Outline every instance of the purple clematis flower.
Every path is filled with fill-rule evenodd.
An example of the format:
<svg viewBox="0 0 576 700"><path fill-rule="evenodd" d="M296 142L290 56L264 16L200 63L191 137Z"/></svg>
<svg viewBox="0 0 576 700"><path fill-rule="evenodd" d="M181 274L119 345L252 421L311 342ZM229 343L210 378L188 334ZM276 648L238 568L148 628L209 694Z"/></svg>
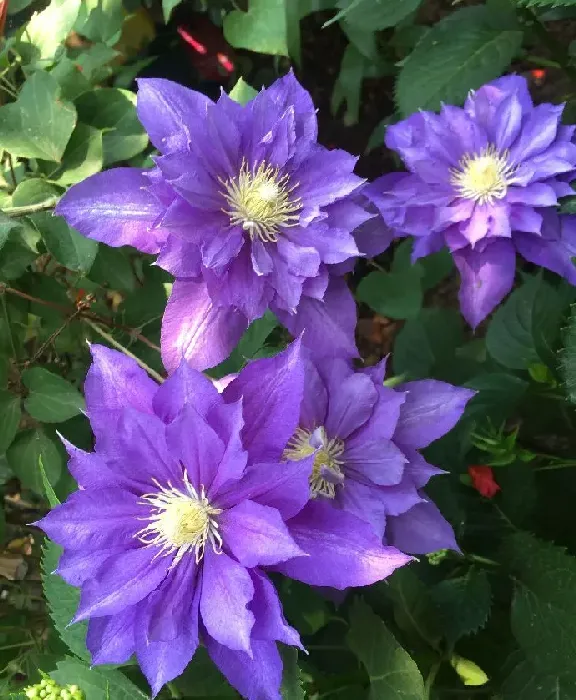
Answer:
<svg viewBox="0 0 576 700"><path fill-rule="evenodd" d="M400 155L409 172L385 175L364 190L369 199L377 206L386 222L400 235L414 235L413 259L425 256L448 245L461 275L460 302L464 316L474 328L485 318L510 290L514 280L516 251L530 262L552 270L576 285L576 270L571 261L576 245L573 223L564 224L548 214L562 196L574 194L569 183L576 175L576 146L572 141L575 127L560 125L563 105L541 104L534 107L524 77L505 76L470 94L463 108L443 106L440 114L420 112L387 129L386 144Z"/></svg>
<svg viewBox="0 0 576 700"><path fill-rule="evenodd" d="M299 425L283 455L289 460L299 460L308 455L315 455L310 484L312 498L320 502L330 501L337 509L351 513L368 522L380 538L405 552L422 554L441 549L458 549L452 529L422 490L431 477L443 472L425 461L418 451L450 431L461 417L467 402L476 392L434 380L413 381L394 389L383 386L386 360L374 367L356 373L345 361L337 359L329 363L307 362L305 386Z"/></svg>
<svg viewBox="0 0 576 700"><path fill-rule="evenodd" d="M374 236L359 234L357 241L351 233L373 215L348 196L358 192L364 182L352 173L357 159L343 150L328 150L317 143L317 119L311 98L290 72L243 107L223 93L216 104L202 94L162 79L140 79L137 112L160 156L153 169L119 168L92 176L69 190L55 210L82 234L113 246L131 245L147 253L159 253L157 263L177 278L164 316L162 339L163 364L172 372L184 357L198 370L213 366L227 357L250 322L270 308L295 337L305 331L304 342L316 352L357 357L354 336L357 308L341 274L362 253L365 240L373 250ZM390 242L385 234L376 243L380 253Z"/></svg>
<svg viewBox="0 0 576 700"><path fill-rule="evenodd" d="M95 451L89 454L69 445L70 469L81 488L39 522L40 527L65 549L57 571L68 583L81 587L80 605L74 621L89 619L87 642L94 664L126 662L134 652L156 695L166 682L182 673L200 642L232 685L249 700L279 700L282 665L275 641L300 647L299 635L284 619L279 599L264 568L285 569L292 576L310 584L340 588L368 584L384 578L411 559L393 547L384 547L368 525L351 515L342 516L322 502L309 503L309 480L313 456L286 464L280 462L287 440L296 428L305 379L298 342L281 355L252 363L219 394L211 381L184 363L159 387L131 359L104 347L92 346L94 362L88 374L85 389L88 415L96 437Z"/></svg>

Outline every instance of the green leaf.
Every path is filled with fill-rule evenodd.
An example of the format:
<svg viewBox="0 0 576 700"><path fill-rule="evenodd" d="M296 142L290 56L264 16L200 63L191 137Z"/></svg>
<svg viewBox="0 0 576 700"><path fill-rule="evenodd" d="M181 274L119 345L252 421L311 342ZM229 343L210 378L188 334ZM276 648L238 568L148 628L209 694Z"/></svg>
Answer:
<svg viewBox="0 0 576 700"><path fill-rule="evenodd" d="M68 185L75 184L100 171L103 166L103 136L102 131L93 128L82 123L78 123L69 141L63 156L61 164L45 164L44 169L47 179L62 185Z"/></svg>
<svg viewBox="0 0 576 700"><path fill-rule="evenodd" d="M356 295L359 300L367 304L380 315L395 319L405 319L417 317L422 307L423 295L421 283L422 271L421 267L413 266L401 272L372 272L360 282Z"/></svg>
<svg viewBox="0 0 576 700"><path fill-rule="evenodd" d="M337 113L343 102L346 106L346 110L343 118L345 125L350 126L357 123L359 118L361 89L367 65L367 59L351 42L345 50L340 67L340 71L333 90L331 100L331 111L333 115Z"/></svg>
<svg viewBox="0 0 576 700"><path fill-rule="evenodd" d="M576 403L576 308L574 305L571 309L567 327L564 334L563 342L564 348L561 354L561 372L569 397L572 402Z"/></svg>
<svg viewBox="0 0 576 700"><path fill-rule="evenodd" d="M173 681L176 688L187 697L215 698L232 697L238 698L237 694L230 686L210 658L204 647L199 647L182 675Z"/></svg>
<svg viewBox="0 0 576 700"><path fill-rule="evenodd" d="M44 594L48 605L49 612L55 627L61 638L74 654L83 659L90 660L90 656L85 643L87 628L87 622L82 622L69 625L75 614L80 600L80 590L67 584L61 577L53 573L57 568L59 560L63 550L60 546L53 542L48 540L44 546L42 561Z"/></svg>
<svg viewBox="0 0 576 700"><path fill-rule="evenodd" d="M76 102L79 118L83 122L103 131L103 159L105 167L119 161L128 160L144 150L148 142L148 136L137 118L136 109L136 95L130 91L117 88L101 88L80 95Z"/></svg>
<svg viewBox="0 0 576 700"><path fill-rule="evenodd" d="M439 608L442 621L442 631L449 644L453 646L461 637L471 634L484 627L489 617L492 601L491 587L486 572L471 567L464 576L445 580L436 585L432 590L432 596Z"/></svg>
<svg viewBox="0 0 576 700"><path fill-rule="evenodd" d="M114 45L119 41L125 14L123 7L123 0L83 0L82 5L75 28L76 31L96 43L100 42L105 44Z"/></svg>
<svg viewBox="0 0 576 700"><path fill-rule="evenodd" d="M12 443L16 435L21 418L21 401L20 397L8 391L0 390L0 454L4 453Z"/></svg>
<svg viewBox="0 0 576 700"><path fill-rule="evenodd" d="M71 270L85 273L89 271L96 257L98 250L98 243L83 236L74 229L68 226L64 219L53 215L47 212L42 212L33 216L31 220L41 235L47 249L61 265Z"/></svg>
<svg viewBox="0 0 576 700"><path fill-rule="evenodd" d="M228 97L242 105L246 104L257 96L257 91L252 87L241 77L240 77L230 92Z"/></svg>
<svg viewBox="0 0 576 700"><path fill-rule="evenodd" d="M49 674L58 684L63 685L75 684L84 692L86 700L146 700L150 697L143 692L135 685L119 670L99 667L90 667L85 663L77 659L68 657L57 663L57 668Z"/></svg>
<svg viewBox="0 0 576 700"><path fill-rule="evenodd" d="M529 387L528 382L514 375L501 372L480 374L467 382L464 386L479 391L466 406L466 415L483 420L490 418L494 424L498 424L510 417L517 406L525 395Z"/></svg>
<svg viewBox="0 0 576 700"><path fill-rule="evenodd" d="M6 452L6 458L11 469L21 482L23 486L38 494L45 492L39 465L41 459L47 477L51 484L57 484L64 466L64 461L61 451L54 441L46 433L42 428L36 428L19 433Z"/></svg>
<svg viewBox="0 0 576 700"><path fill-rule="evenodd" d="M12 218L7 216L0 211L0 251L8 239L11 231L17 229L20 225L18 221Z"/></svg>
<svg viewBox="0 0 576 700"><path fill-rule="evenodd" d="M130 263L128 248L113 248L104 245L98 247L97 255L90 270L90 279L102 285L114 290L120 290L130 292L134 291L136 287L136 282L133 269Z"/></svg>
<svg viewBox="0 0 576 700"><path fill-rule="evenodd" d="M282 658L283 666L283 673L281 690L282 700L305 700L305 693L302 684L300 669L298 665L298 650L295 648L281 645L279 650Z"/></svg>
<svg viewBox="0 0 576 700"><path fill-rule="evenodd" d="M60 98L61 89L56 79L44 71L37 71L25 82L17 101L0 108L0 146L14 156L43 159L60 162L67 144L76 124L77 115L74 105Z"/></svg>
<svg viewBox="0 0 576 700"><path fill-rule="evenodd" d="M277 319L272 312L267 311L264 316L252 322L242 337L238 345L238 350L242 358L253 358L256 353L263 347L266 340L270 334L278 325Z"/></svg>
<svg viewBox="0 0 576 700"><path fill-rule="evenodd" d="M574 665L574 656L576 652L576 597L574 593L576 585L576 558L567 554L563 549L537 539L526 533L518 533L508 538L504 543L501 560L505 562L517 581L511 612L511 623L512 631L523 652L539 672L575 678Z"/></svg>
<svg viewBox="0 0 576 700"><path fill-rule="evenodd" d="M165 23L169 22L171 15L176 6L180 4L183 0L162 0L162 9Z"/></svg>
<svg viewBox="0 0 576 700"><path fill-rule="evenodd" d="M419 317L408 321L397 335L393 350L393 361L394 373L398 375L405 374L411 379L422 378L433 375L434 367L454 357L456 350L464 340L462 319L458 313L445 309L424 309Z"/></svg>
<svg viewBox="0 0 576 700"><path fill-rule="evenodd" d="M36 49L36 59L43 60L53 60L59 48L63 47L63 43L73 27L79 12L82 0L52 0L47 8L39 13L35 13L25 29L24 35Z"/></svg>
<svg viewBox="0 0 576 700"><path fill-rule="evenodd" d="M41 457L39 460L39 469L44 487L44 491L49 504L53 508L61 503L56 494L46 474Z"/></svg>
<svg viewBox="0 0 576 700"><path fill-rule="evenodd" d="M25 402L25 407L30 415L40 421L52 423L65 421L80 413L85 407L84 399L78 390L65 379L42 368L36 367L23 371L22 376L23 383L29 390L29 395Z"/></svg>
<svg viewBox="0 0 576 700"><path fill-rule="evenodd" d="M552 346L559 335L561 318L568 302L566 298L537 276L529 278L521 287L514 290L502 306L497 309L490 323L486 336L486 346L489 353L497 362L511 369L527 369L532 365L541 361L553 368L556 364L556 358Z"/></svg>
<svg viewBox="0 0 576 700"><path fill-rule="evenodd" d="M370 679L369 700L424 700L425 696L423 679L416 664L406 651L402 648L380 618L374 614L368 605L358 599L353 604L350 614L350 630L347 636L348 644L366 668Z"/></svg>
<svg viewBox="0 0 576 700"><path fill-rule="evenodd" d="M354 25L366 31L376 31L395 26L418 8L423 0L339 0L337 7L341 8L341 12L335 17L330 20L330 24L337 20L345 19L349 23Z"/></svg>
<svg viewBox="0 0 576 700"><path fill-rule="evenodd" d="M71 100L76 99L79 95L92 89L91 83L84 73L78 61L74 61L67 57L60 59L50 72L50 75L57 80L61 88L61 94L64 99Z"/></svg>
<svg viewBox="0 0 576 700"><path fill-rule="evenodd" d="M520 47L523 35L521 31L500 28L492 25L490 12L484 7L469 7L458 10L440 21L425 35L405 61L399 73L396 89L397 104L404 117L420 109L437 109L441 103L456 104L462 102L470 90L478 88L487 82L499 76L508 66Z"/></svg>
<svg viewBox="0 0 576 700"><path fill-rule="evenodd" d="M248 12L234 10L224 17L223 28L225 38L233 47L261 53L285 56L289 56L288 45L287 4L290 0L249 0Z"/></svg>
<svg viewBox="0 0 576 700"><path fill-rule="evenodd" d="M536 671L533 665L525 659L520 658L502 683L498 697L502 700L576 700L576 682L570 679L566 679L555 676L544 675Z"/></svg>

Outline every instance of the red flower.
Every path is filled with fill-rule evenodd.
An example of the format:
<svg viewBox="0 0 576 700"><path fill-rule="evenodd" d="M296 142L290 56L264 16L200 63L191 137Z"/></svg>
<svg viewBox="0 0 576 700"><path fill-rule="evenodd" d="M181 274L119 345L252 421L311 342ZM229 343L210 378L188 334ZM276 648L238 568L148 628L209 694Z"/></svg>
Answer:
<svg viewBox="0 0 576 700"><path fill-rule="evenodd" d="M468 472L472 480L472 485L479 493L487 498L493 498L497 492L501 490L501 488L495 480L492 468L484 465L473 465L468 467Z"/></svg>

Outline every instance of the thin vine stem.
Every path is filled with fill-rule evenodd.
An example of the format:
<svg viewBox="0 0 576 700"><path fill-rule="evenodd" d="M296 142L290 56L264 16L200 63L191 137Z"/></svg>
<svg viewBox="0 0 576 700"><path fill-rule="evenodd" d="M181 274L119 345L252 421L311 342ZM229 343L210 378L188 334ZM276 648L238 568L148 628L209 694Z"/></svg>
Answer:
<svg viewBox="0 0 576 700"><path fill-rule="evenodd" d="M86 317L82 320L91 328L115 348L127 356L132 359L154 379L160 383L164 383L164 378L157 372L135 355L103 329Z"/></svg>
<svg viewBox="0 0 576 700"><path fill-rule="evenodd" d="M59 201L59 197L54 196L41 202L33 204L16 207L6 207L0 211L6 215L13 217L19 217L53 209Z"/></svg>

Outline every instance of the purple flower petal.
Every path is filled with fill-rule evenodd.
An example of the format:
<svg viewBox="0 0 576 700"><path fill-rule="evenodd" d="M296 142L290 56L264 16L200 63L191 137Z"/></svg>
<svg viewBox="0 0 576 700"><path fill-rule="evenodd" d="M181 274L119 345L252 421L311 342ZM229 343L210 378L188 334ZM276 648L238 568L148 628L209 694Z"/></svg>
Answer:
<svg viewBox="0 0 576 700"><path fill-rule="evenodd" d="M252 640L252 656L240 651L234 651L208 638L205 643L209 654L215 664L233 687L237 689L243 697L255 700L281 700L280 687L282 679L283 664L275 642L256 640Z"/></svg>
<svg viewBox="0 0 576 700"><path fill-rule="evenodd" d="M325 427L329 435L344 439L368 421L378 398L378 393L371 379L363 374L351 374L338 386L329 386L330 397Z"/></svg>
<svg viewBox="0 0 576 700"><path fill-rule="evenodd" d="M390 440L385 438L367 441L357 437L353 437L345 442L345 451L342 457L345 461L347 472L351 470L357 474L375 484L383 486L391 486L400 482L404 473L404 468L408 460L402 451ZM375 421L375 430L378 424Z"/></svg>
<svg viewBox="0 0 576 700"><path fill-rule="evenodd" d="M167 427L166 434L168 443L171 453L183 466L188 475L190 482L198 490L204 487L209 494L211 486L225 451L225 447L216 432L202 415L191 404L187 404L176 419Z"/></svg>
<svg viewBox="0 0 576 700"><path fill-rule="evenodd" d="M84 585L81 594L80 604L74 620L75 622L92 617L99 617L115 614L141 601L158 587L165 577L172 561L172 556L163 556L151 561L154 555L154 548L142 546L136 549L128 550L120 557L108 560L105 566L96 577Z"/></svg>
<svg viewBox="0 0 576 700"><path fill-rule="evenodd" d="M242 396L245 424L242 432L243 444L253 462L259 462L279 460L289 439L296 431L299 409L303 394L304 372L299 341L295 341L286 350L274 357L249 363L226 388L223 393L226 402L235 402Z"/></svg>
<svg viewBox="0 0 576 700"><path fill-rule="evenodd" d="M245 499L249 499L278 510L285 520L292 517L301 511L309 500L310 493L309 484L309 478L312 471L314 456L301 460L278 463L249 465L241 481L231 485L226 485L215 501L219 508L229 508Z"/></svg>
<svg viewBox="0 0 576 700"><path fill-rule="evenodd" d="M513 245L510 241L496 240L486 246L485 250L481 252L466 248L454 252L453 257L461 277L461 286L459 296L462 312L469 324L474 328L487 316L512 288L515 272L515 250Z"/></svg>
<svg viewBox="0 0 576 700"><path fill-rule="evenodd" d="M204 375L191 367L188 363L183 361L158 389L153 398L152 403L154 411L164 422L169 423L176 418L185 405L193 404L195 410L205 417L213 406L217 405L220 400L219 394L213 383Z"/></svg>
<svg viewBox="0 0 576 700"><path fill-rule="evenodd" d="M217 365L228 356L248 326L248 322L242 314L233 309L215 307L204 284L200 282L181 280L176 280L164 314L162 328L162 356L164 364L170 372L175 370L184 358L196 369L204 369Z"/></svg>
<svg viewBox="0 0 576 700"><path fill-rule="evenodd" d="M553 238L545 238L530 235L520 236L515 240L517 250L526 260L551 270L565 278L572 284L576 286L576 268L572 260L576 255L576 216L561 216L546 212L545 230L549 235L553 232L555 234Z"/></svg>
<svg viewBox="0 0 576 700"><path fill-rule="evenodd" d="M169 233L165 230L153 227L163 211L163 206L149 191L149 182L142 171L134 168L115 168L89 177L68 190L58 203L55 213L65 218L68 224L86 236L114 247L130 245L145 253L157 253Z"/></svg>
<svg viewBox="0 0 576 700"><path fill-rule="evenodd" d="M204 558L202 588L202 594L200 602L200 610L203 622L209 635L218 642L231 649L244 651L251 655L251 631L254 624L254 614L247 608L254 595L254 587L249 574L244 567L224 553L216 554L211 547L207 547Z"/></svg>
<svg viewBox="0 0 576 700"><path fill-rule="evenodd" d="M249 569L255 567L276 564L291 558L305 555L295 543L289 533L279 512L273 508L246 500L221 514L219 522L225 546L242 565Z"/></svg>
<svg viewBox="0 0 576 700"><path fill-rule="evenodd" d="M116 546L111 546L104 549L85 548L78 550L70 549L66 549L61 556L57 568L55 572L71 585L76 586L80 586L86 581L94 577L100 568L108 558L112 557L121 556L128 548L140 546L134 539L133 543L123 544Z"/></svg>
<svg viewBox="0 0 576 700"><path fill-rule="evenodd" d="M358 351L355 344L354 335L356 324L356 306L352 295L344 280L337 278L332 278L326 291L323 301L307 297L303 297L299 305L297 313L293 315L277 309L274 310L279 319L295 337L302 335L302 343L316 357L330 356L346 357L350 358L358 356Z"/></svg>
<svg viewBox="0 0 576 700"><path fill-rule="evenodd" d="M419 503L402 515L389 518L386 536L388 543L404 551L414 554L425 554L443 549L449 549L460 551L455 539L453 529L443 517L435 505L431 502Z"/></svg>
<svg viewBox="0 0 576 700"><path fill-rule="evenodd" d="M123 664L129 660L135 650L134 623L135 610L131 607L112 616L93 618L89 622L86 640L86 645L91 654L93 664Z"/></svg>
<svg viewBox="0 0 576 700"><path fill-rule="evenodd" d="M103 549L120 545L130 545L138 528L137 518L143 514L143 508L138 503L138 497L128 492L117 488L93 489L73 493L65 503L54 508L38 523L51 539L73 549Z"/></svg>
<svg viewBox="0 0 576 700"><path fill-rule="evenodd" d="M461 417L468 401L474 396L476 392L435 380L412 381L401 386L406 393L406 399L401 408L401 412L394 438L395 442L401 446L405 445L417 449L426 447L432 442L443 436L453 428Z"/></svg>
<svg viewBox="0 0 576 700"><path fill-rule="evenodd" d="M254 597L250 605L255 614L255 622L252 632L253 639L262 640L280 641L288 645L302 647L298 632L287 623L283 614L281 604L273 584L265 574L253 569L250 573L254 587Z"/></svg>
<svg viewBox="0 0 576 700"><path fill-rule="evenodd" d="M348 587L369 585L390 575L395 569L407 563L412 559L393 547L384 547L368 523L364 523L354 516L334 508L331 504L312 500L301 513L287 523L292 536L300 548L309 554L308 558L295 558L274 568L288 576L312 585L343 589Z"/></svg>
<svg viewBox="0 0 576 700"><path fill-rule="evenodd" d="M347 479L343 487L339 492L337 498L338 503L345 511L349 513L370 525L376 535L382 540L386 526L386 503L382 495L377 488L355 481L351 479Z"/></svg>
<svg viewBox="0 0 576 700"><path fill-rule="evenodd" d="M167 152L185 149L189 139L195 137L194 128L198 119L204 119L209 105L214 104L203 94L186 88L174 82L162 79L142 79L138 81L137 108L138 117L145 128L154 146L162 152Z"/></svg>

